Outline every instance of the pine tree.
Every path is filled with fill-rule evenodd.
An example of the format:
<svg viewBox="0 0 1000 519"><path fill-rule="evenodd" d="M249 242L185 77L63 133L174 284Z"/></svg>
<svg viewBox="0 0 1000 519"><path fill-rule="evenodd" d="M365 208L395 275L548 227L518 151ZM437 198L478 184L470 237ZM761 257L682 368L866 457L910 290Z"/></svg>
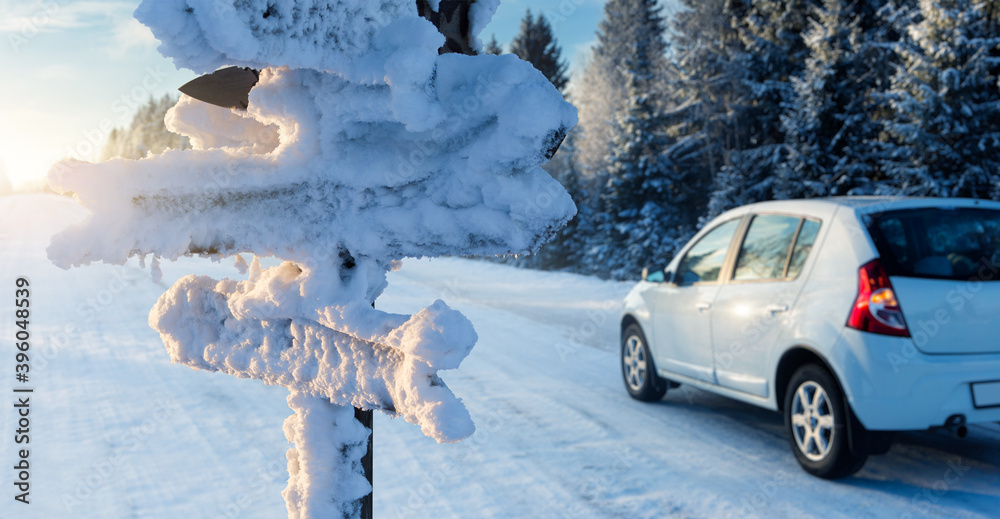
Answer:
<svg viewBox="0 0 1000 519"><path fill-rule="evenodd" d="M665 144L658 134L658 123L649 92L645 91L643 79L635 70L629 71L630 81L628 91L630 99L626 110L619 118L614 137L614 151L611 156L607 187L602 197L603 207L600 233L604 241L597 255L598 263L605 266L613 278L627 278L637 273L642 263L666 264L657 256L665 250L661 241L668 214L659 202L668 186L664 171L670 166L664 163L660 153Z"/></svg>
<svg viewBox="0 0 1000 519"><path fill-rule="evenodd" d="M709 202L709 218L726 209L744 204L774 198L775 178L788 156L781 117L783 108L795 97L791 79L801 74L808 51L802 38L812 0L735 0L728 3L727 13L740 42L730 47L730 74L738 80L735 102L729 106L728 118L734 131L724 153L724 162L716 173L715 189Z"/></svg>
<svg viewBox="0 0 1000 519"><path fill-rule="evenodd" d="M777 174L774 196L778 198L794 198L854 194L871 194L882 177L881 167L885 146L881 139L882 119L889 109L882 93L887 90L893 56L886 42L898 37L880 13L886 2L882 0L856 2L845 0L825 0L822 8L815 7L810 27L803 37L810 52L802 76L793 78L795 96L787 105L782 119L789 155Z"/></svg>
<svg viewBox="0 0 1000 519"><path fill-rule="evenodd" d="M673 143L667 154L677 168L689 174L690 182L705 195L689 210L703 216L709 192L718 207L709 207L708 212L714 215L734 204L740 195L753 195L745 179L729 167L732 151L747 140L746 126L741 119L747 102L746 81L748 55L735 24L731 0L681 0L685 8L674 19L673 67L669 90L675 105L666 115L667 132Z"/></svg>
<svg viewBox="0 0 1000 519"><path fill-rule="evenodd" d="M511 43L510 48L511 53L532 64L547 77L558 90L562 91L568 82L567 71L567 65L561 58L561 49L556 42L550 24L541 13L533 17L529 8L521 22L520 30Z"/></svg>
<svg viewBox="0 0 1000 519"><path fill-rule="evenodd" d="M678 246L678 234L687 234L686 223L674 202L686 192L685 186L675 181L675 169L664 153L668 143L664 133L660 98L663 94L657 82L657 73L650 51L658 51L659 34L651 34L646 38L637 38L621 70L627 81L627 107L619 116L614 129L614 150L610 157L607 188L602 194L603 209L598 230L603 242L597 249L596 261L607 268L611 277L618 279L636 278L644 265L665 266ZM651 10L650 15L659 14Z"/></svg>
<svg viewBox="0 0 1000 519"><path fill-rule="evenodd" d="M112 130L102 152L102 160L118 157L130 159L138 159L146 157L149 153L158 154L167 149L186 149L191 147L188 138L171 132L166 129L164 118L167 111L176 104L177 98L166 95L159 99L151 99L137 110L129 126L125 128L117 128Z"/></svg>
<svg viewBox="0 0 1000 519"><path fill-rule="evenodd" d="M495 34L492 34L490 40L484 44L483 54L490 55L502 55L504 52L502 47L499 43L497 39Z"/></svg>
<svg viewBox="0 0 1000 519"><path fill-rule="evenodd" d="M636 42L652 34L660 35L650 42L650 58L657 73L657 82L662 82L666 74L666 44L664 40L665 23L656 0L609 0L604 6L604 17L600 23L597 35L597 45L574 84L572 95L574 104L578 107L580 134L577 143L577 163L585 176L600 176L608 167L607 159L612 151L613 128L628 99L626 79L622 71L622 63ZM602 184L604 179L596 178L595 183Z"/></svg>
<svg viewBox="0 0 1000 519"><path fill-rule="evenodd" d="M893 77L890 97L894 111L884 126L895 146L885 166L890 189L901 194L928 196L962 196L982 198L1000 196L1000 85L1000 24L995 3L983 0L921 0L911 14L914 21L909 27L907 40L895 46L900 63Z"/></svg>

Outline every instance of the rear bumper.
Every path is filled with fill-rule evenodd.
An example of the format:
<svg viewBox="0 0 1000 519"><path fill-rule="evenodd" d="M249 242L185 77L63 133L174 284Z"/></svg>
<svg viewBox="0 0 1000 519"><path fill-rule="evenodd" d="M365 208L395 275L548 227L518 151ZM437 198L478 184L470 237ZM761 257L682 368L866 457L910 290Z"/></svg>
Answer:
<svg viewBox="0 0 1000 519"><path fill-rule="evenodd" d="M911 339L881 336L853 330L845 330L835 351L835 364L849 402L862 424L870 430L920 430L943 425L949 417L957 414L965 416L967 423L1000 422L1000 407L976 407L973 400L972 384L1000 380L1000 354L950 355L927 355L916 349Z"/></svg>

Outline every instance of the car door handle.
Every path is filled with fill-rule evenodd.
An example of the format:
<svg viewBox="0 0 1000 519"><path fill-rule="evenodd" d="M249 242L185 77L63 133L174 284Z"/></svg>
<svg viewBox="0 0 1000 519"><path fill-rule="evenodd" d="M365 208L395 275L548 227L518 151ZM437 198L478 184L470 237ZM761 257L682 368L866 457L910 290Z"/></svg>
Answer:
<svg viewBox="0 0 1000 519"><path fill-rule="evenodd" d="M767 308L767 310L772 316L777 314L787 312L790 308L786 305L772 305Z"/></svg>
<svg viewBox="0 0 1000 519"><path fill-rule="evenodd" d="M701 302L696 304L696 308L697 308L699 312L702 312L710 310L712 306L711 303L703 302Z"/></svg>

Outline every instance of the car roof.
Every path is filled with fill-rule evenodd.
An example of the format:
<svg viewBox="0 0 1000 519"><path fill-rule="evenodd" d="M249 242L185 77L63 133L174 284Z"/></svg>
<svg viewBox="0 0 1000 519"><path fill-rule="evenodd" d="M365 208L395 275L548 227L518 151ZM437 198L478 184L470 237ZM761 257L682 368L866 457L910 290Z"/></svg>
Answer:
<svg viewBox="0 0 1000 519"><path fill-rule="evenodd" d="M1000 210L1000 202L988 200L963 198L904 197L868 196L842 196L810 199L776 200L753 203L727 211L724 215L732 217L754 212L788 212L809 215L817 211L828 212L837 208L848 208L859 214L867 214L899 209L931 207L979 207Z"/></svg>

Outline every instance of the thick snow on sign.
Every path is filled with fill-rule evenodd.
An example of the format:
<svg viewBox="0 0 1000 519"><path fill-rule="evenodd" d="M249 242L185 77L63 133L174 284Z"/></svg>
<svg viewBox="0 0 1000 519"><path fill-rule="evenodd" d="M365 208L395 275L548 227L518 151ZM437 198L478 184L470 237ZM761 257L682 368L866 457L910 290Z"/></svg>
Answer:
<svg viewBox="0 0 1000 519"><path fill-rule="evenodd" d="M440 369L455 369L470 352L478 337L470 322L460 313L449 308L440 300L413 316L392 314L354 307L351 318L313 314L311 318L299 315L300 304L282 305L298 297L297 290L303 287L298 268L290 262L263 272L255 261L248 280L240 282L191 276L179 280L160 300L150 317L150 325L161 332L172 361L198 369L217 371L286 387L297 393L327 397L360 408L389 410L420 426L425 434L440 441L457 441L475 432L467 410L435 373Z"/></svg>
<svg viewBox="0 0 1000 519"><path fill-rule="evenodd" d="M162 42L160 49L180 66L204 73L227 64L261 69L245 114L222 110L184 97L166 118L170 129L190 137L195 149L169 151L137 161L118 159L96 165L72 160L55 166L48 178L54 189L74 195L92 214L52 239L48 257L63 269L100 261L123 265L130 257L151 258L155 274L160 261L197 253L220 258L246 252L288 260L267 270L238 256L236 266L250 272L246 281L184 276L160 298L149 317L175 363L283 386L291 391L288 404L297 413L285 423L285 436L297 446L288 453L290 481L284 494L291 518L351 515L369 487L357 469L367 435L339 405L379 409L418 425L424 434L440 442L458 441L476 430L467 409L437 375L437 370L458 368L479 338L468 319L439 300L413 315L391 314L371 307L386 286L386 273L406 257L528 253L573 216L576 208L561 186L539 167L576 122L576 112L538 70L515 57L437 55L444 38L430 22L418 16L413 0L266 1L262 0L146 0L135 13ZM472 5L470 25L480 31L497 7L497 0L483 0Z"/></svg>
<svg viewBox="0 0 1000 519"><path fill-rule="evenodd" d="M161 43L160 52L181 67L205 74L228 64L259 69L278 66L334 71L355 82L382 81L386 62L404 52L416 56L433 56L444 42L443 36L418 16L415 0L301 0L297 1L251 0L232 1L208 0L145 0L135 12L135 17L150 28Z"/></svg>
<svg viewBox="0 0 1000 519"><path fill-rule="evenodd" d="M225 147L167 152L141 161L118 159L99 164L63 163L53 170L49 180L60 190L72 192L89 208L100 208L88 222L55 238L51 258L62 266L80 265L99 259L119 264L131 255L155 254L172 259L196 250L227 254L248 251L298 260L335 255L339 247L357 255L392 259L449 254L530 253L549 232L572 217L574 205L555 180L539 168L558 133L575 124L575 112L536 69L514 57L444 55L438 59L437 72L426 87L435 93L434 103L408 102L408 117L428 121L424 114L442 113L441 121L424 131L408 131L391 108L392 87L352 84L337 75L315 71L280 69L262 71L260 84L251 92L248 118L217 116L218 108L184 99L168 118L174 130L190 136L196 145L220 143ZM536 203L537 193L554 193L548 205Z"/></svg>

